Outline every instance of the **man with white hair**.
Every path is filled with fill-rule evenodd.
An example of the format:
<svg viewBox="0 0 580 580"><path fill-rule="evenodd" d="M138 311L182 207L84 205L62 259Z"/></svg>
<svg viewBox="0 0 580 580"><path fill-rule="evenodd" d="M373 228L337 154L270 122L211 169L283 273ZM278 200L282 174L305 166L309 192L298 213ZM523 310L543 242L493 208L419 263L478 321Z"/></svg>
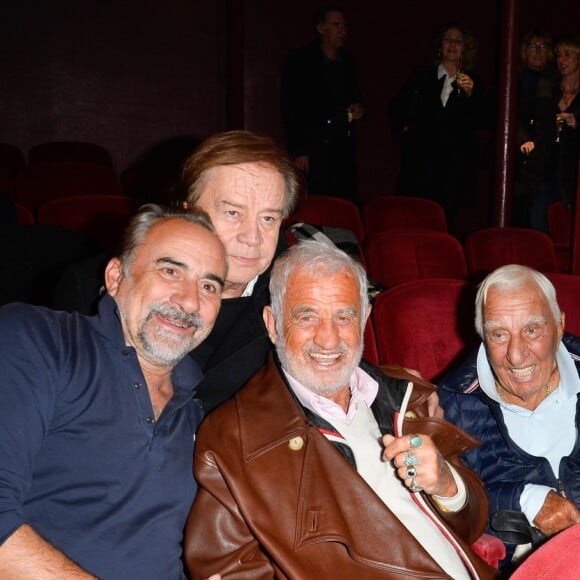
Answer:
<svg viewBox="0 0 580 580"><path fill-rule="evenodd" d="M195 473L200 489L188 519L183 549L191 578L204 578L214 573L242 577L391 579L415 577L490 578L494 573L469 547L481 534L487 510L485 493L478 478L458 461L458 454L477 443L442 419L434 387L400 368L380 369L361 361L364 328L370 312L365 270L344 252L317 241L297 243L275 261L270 280L271 305L264 308L264 321L276 351L241 391L207 416L196 438Z"/></svg>
<svg viewBox="0 0 580 580"><path fill-rule="evenodd" d="M487 276L479 287L475 308L475 327L483 341L477 353L456 371L439 383L439 397L447 419L481 441L481 446L464 454L467 465L476 471L485 483L490 502L491 529L510 543L519 544L517 534L529 529L530 540L538 540L537 531L546 536L550 536L580 521L580 447L577 441L580 404L580 339L564 333L565 316L558 306L554 287L542 273L520 265L508 265L499 268Z"/></svg>

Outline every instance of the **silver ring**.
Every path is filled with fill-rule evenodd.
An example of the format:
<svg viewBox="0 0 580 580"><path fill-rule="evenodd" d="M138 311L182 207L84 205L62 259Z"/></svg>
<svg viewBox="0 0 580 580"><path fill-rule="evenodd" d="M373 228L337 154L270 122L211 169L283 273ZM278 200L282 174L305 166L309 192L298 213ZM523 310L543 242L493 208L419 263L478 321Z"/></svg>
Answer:
<svg viewBox="0 0 580 580"><path fill-rule="evenodd" d="M415 466L419 464L419 460L415 454L410 451L409 451L405 453L404 461L404 465L408 467L410 467Z"/></svg>
<svg viewBox="0 0 580 580"><path fill-rule="evenodd" d="M413 467L409 467L406 471L406 475L408 478L412 478L414 480L417 475L417 470Z"/></svg>
<svg viewBox="0 0 580 580"><path fill-rule="evenodd" d="M417 435L413 435L410 439L410 445L415 448L420 447L422 444L422 440L421 436Z"/></svg>
<svg viewBox="0 0 580 580"><path fill-rule="evenodd" d="M421 486L417 485L415 477L413 476L411 479L411 483L409 487L410 490L414 492L419 492L423 490L423 489Z"/></svg>

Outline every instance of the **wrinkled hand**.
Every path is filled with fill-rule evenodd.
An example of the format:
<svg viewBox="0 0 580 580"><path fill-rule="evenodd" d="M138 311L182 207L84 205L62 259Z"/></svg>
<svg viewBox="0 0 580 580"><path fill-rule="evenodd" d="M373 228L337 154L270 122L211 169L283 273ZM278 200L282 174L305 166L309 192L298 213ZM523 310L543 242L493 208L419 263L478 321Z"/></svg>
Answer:
<svg viewBox="0 0 580 580"><path fill-rule="evenodd" d="M543 505L532 524L539 529L545 535L550 536L569 527L574 524L580 523L580 512L571 501L561 496L554 491L550 491L547 495Z"/></svg>
<svg viewBox="0 0 580 580"><path fill-rule="evenodd" d="M309 157L305 155L300 155L295 158L295 164L298 169L302 172L307 175L309 171Z"/></svg>
<svg viewBox="0 0 580 580"><path fill-rule="evenodd" d="M396 438L391 435L384 435L382 440L385 447L383 454L383 460L393 462L399 476L408 488L412 483L412 479L408 477L406 473L409 468L404 464L406 452L411 452L419 460L415 467L417 474L415 478L416 483L428 494L447 498L455 496L458 490L454 478L448 465L429 436L421 434L422 444L418 447L411 447L410 442L412 435L406 435Z"/></svg>
<svg viewBox="0 0 580 580"><path fill-rule="evenodd" d="M469 98L472 95L474 87L474 82L472 78L468 75L464 73L460 73L459 78L456 78L456 83L458 88L462 89Z"/></svg>
<svg viewBox="0 0 580 580"><path fill-rule="evenodd" d="M523 154L528 155L533 151L535 147L535 143L532 141L527 141L520 146L520 150Z"/></svg>

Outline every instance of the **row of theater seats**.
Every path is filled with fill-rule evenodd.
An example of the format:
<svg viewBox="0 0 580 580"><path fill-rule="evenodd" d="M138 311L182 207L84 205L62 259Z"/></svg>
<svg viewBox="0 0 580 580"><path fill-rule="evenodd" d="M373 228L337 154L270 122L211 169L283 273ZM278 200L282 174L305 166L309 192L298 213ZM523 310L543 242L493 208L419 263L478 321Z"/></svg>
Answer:
<svg viewBox="0 0 580 580"><path fill-rule="evenodd" d="M311 196L302 200L288 223L303 222L350 229L356 236L372 274L378 278L383 277L387 286L409 279L438 275L446 277L463 278L491 270L507 261L522 263L543 271L569 272L572 223L571 212L560 201L549 207L550 236L537 231L518 228L488 228L470 235L466 239L464 260L459 242L448 233L444 212L440 205L429 199L394 196L372 197L359 208L349 201L325 196ZM426 270L413 272L413 265L419 262ZM392 232L404 229L418 232L398 235ZM447 264L442 263L441 255L449 255ZM399 256L399 264L392 263L395 256ZM403 271L402 261L406 261L407 272ZM392 267L401 268L398 274L392 271Z"/></svg>

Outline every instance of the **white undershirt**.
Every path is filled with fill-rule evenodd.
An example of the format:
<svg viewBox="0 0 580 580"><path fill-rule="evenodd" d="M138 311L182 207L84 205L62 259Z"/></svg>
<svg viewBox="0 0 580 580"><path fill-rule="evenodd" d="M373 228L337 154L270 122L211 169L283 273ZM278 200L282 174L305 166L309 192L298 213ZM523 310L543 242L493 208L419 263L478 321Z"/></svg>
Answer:
<svg viewBox="0 0 580 580"><path fill-rule="evenodd" d="M461 559L453 547L433 522L426 516L418 505L413 501L409 492L398 477L392 462L383 462L381 458L383 447L381 441L381 433L371 410L362 402L358 405L353 421L349 424L336 421L332 424L343 436L354 454L358 472L398 519L440 566L454 579L469 579L470 577Z"/></svg>

